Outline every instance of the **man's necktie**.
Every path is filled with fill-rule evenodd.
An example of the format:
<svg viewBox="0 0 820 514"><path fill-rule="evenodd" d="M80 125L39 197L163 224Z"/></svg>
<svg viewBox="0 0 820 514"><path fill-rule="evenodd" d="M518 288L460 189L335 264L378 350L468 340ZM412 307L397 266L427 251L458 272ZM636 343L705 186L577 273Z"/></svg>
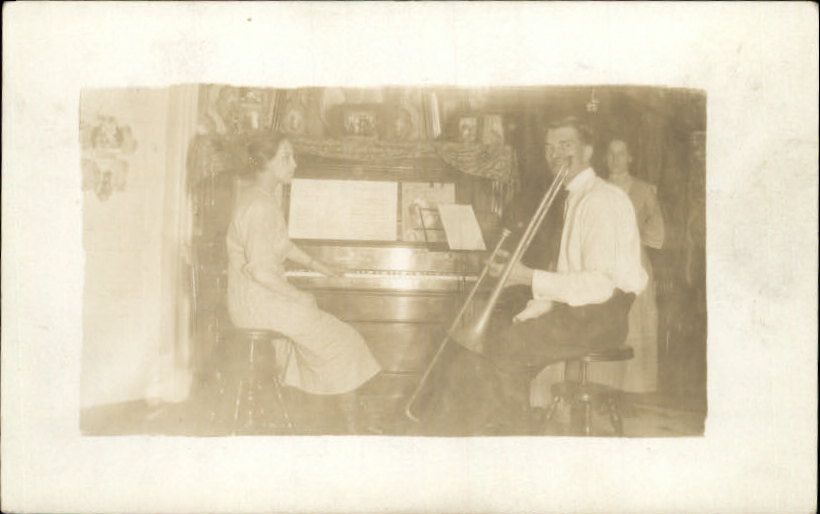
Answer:
<svg viewBox="0 0 820 514"><path fill-rule="evenodd" d="M557 194L545 221L544 233L546 240L546 249L544 263L544 269L551 271L556 271L565 219L566 202L568 194L566 189L562 188Z"/></svg>

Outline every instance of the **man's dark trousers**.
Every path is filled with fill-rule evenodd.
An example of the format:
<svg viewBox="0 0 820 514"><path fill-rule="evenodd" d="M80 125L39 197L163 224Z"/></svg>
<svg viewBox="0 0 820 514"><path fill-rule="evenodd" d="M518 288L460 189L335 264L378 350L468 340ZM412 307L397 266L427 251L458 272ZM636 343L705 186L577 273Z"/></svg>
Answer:
<svg viewBox="0 0 820 514"><path fill-rule="evenodd" d="M431 404L426 424L430 432L443 435L466 435L481 434L488 430L494 433L517 433L523 429L529 402L529 384L544 367L554 363L582 356L592 350L622 345L628 331L628 314L635 295L616 290L611 298L603 303L572 307L565 304L556 303L551 311L537 318L515 323L511 322L513 316L522 310L530 297L530 288L521 286L506 289L491 321L489 333L482 354L468 350L455 343L449 344L440 379L436 385L437 393Z"/></svg>

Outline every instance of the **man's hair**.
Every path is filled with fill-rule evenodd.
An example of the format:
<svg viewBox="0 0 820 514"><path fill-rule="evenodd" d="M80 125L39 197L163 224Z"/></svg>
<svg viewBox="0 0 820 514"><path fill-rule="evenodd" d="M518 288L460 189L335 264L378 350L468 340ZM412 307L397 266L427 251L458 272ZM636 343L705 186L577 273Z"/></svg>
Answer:
<svg viewBox="0 0 820 514"><path fill-rule="evenodd" d="M576 117L572 116L568 116L551 122L548 125L544 134L545 139L548 131L560 128L571 127L575 130L579 138L582 143L590 146L594 145L594 134L591 128Z"/></svg>

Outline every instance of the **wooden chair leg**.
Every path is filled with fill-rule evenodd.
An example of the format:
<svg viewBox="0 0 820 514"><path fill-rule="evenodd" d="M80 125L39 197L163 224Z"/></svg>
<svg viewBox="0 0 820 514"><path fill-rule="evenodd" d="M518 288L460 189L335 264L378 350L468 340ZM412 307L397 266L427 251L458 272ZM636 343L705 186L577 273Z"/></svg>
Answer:
<svg viewBox="0 0 820 514"><path fill-rule="evenodd" d="M282 387L279 379L275 376L274 383L275 391L278 407L283 418L285 422L288 434L293 434L293 424L289 414L289 412L282 393Z"/></svg>
<svg viewBox="0 0 820 514"><path fill-rule="evenodd" d="M281 371L278 360L274 360L274 371L273 384L275 391L277 406L283 420L284 420L286 428L288 434L293 434L293 423L283 393L282 381L279 374ZM274 356L276 356L276 347L275 340L270 340L270 348Z"/></svg>
<svg viewBox="0 0 820 514"><path fill-rule="evenodd" d="M608 401L609 411L610 420L612 424L616 434L620 437L624 436L622 417L621 417L617 399L613 396L611 396Z"/></svg>
<svg viewBox="0 0 820 514"><path fill-rule="evenodd" d="M238 431L240 407L242 403L242 397L244 392L246 380L244 379L240 379L237 386L237 391L235 401L232 434L235 435Z"/></svg>
<svg viewBox="0 0 820 514"><path fill-rule="evenodd" d="M587 401L584 404L584 428L583 426L585 436L592 436L592 406L591 402Z"/></svg>
<svg viewBox="0 0 820 514"><path fill-rule="evenodd" d="M555 413L558 406L562 400L561 396L556 395L553 399L547 411L545 418L545 422L550 422Z"/></svg>
<svg viewBox="0 0 820 514"><path fill-rule="evenodd" d="M548 408L543 422L542 429L544 434L549 434L549 426L552 419L556 411L558 406L561 402L563 398L559 395L556 395L553 399Z"/></svg>

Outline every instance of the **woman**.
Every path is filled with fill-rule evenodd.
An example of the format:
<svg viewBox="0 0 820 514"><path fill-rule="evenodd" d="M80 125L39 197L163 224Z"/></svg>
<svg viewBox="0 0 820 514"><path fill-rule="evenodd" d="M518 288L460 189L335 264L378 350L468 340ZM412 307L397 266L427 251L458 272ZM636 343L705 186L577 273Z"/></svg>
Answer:
<svg viewBox="0 0 820 514"><path fill-rule="evenodd" d="M239 194L227 235L227 246L229 262L228 287L228 306L232 322L238 327L275 330L292 340L277 343L276 353L277 361L282 367L283 383L311 394L324 395L338 395L339 403L349 430L354 431L358 404L354 391L379 372L380 368L363 339L355 329L318 308L313 297L291 285L284 276L284 261L290 260L326 275L334 274L334 270L308 255L289 240L281 204L283 186L292 180L296 167L293 148L290 142L277 135L251 142L248 148L248 170L252 183Z"/></svg>
<svg viewBox="0 0 820 514"><path fill-rule="evenodd" d="M607 163L610 173L608 180L626 192L632 201L636 215L642 246L642 263L649 277L646 287L636 298L631 309L629 319L629 334L625 343L634 349L635 355L632 360L625 363L597 364L591 368L592 378L600 382L608 382L612 385L633 392L654 392L657 388L658 351L657 344L658 317L652 268L647 252L647 248L658 249L662 247L665 235L664 223L656 192L656 187L629 174L632 160L627 144L622 139L615 139L610 142L607 152Z"/></svg>

